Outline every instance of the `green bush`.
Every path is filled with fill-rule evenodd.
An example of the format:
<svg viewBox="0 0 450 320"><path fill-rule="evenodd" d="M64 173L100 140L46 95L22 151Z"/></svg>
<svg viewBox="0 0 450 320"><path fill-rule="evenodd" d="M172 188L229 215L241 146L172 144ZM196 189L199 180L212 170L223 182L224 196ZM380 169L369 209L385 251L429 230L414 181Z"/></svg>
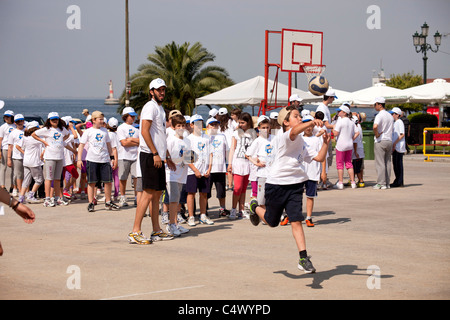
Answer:
<svg viewBox="0 0 450 320"><path fill-rule="evenodd" d="M408 118L411 124L412 123L425 123L429 124L433 127L439 126L438 125L438 118L434 115L433 115L426 113L415 113L408 115Z"/></svg>

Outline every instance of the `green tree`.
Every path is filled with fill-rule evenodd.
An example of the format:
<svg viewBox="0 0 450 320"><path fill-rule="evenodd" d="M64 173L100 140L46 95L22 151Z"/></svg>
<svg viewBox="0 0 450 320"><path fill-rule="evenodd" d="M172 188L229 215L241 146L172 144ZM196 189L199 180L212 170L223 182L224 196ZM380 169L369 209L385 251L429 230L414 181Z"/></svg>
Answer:
<svg viewBox="0 0 450 320"><path fill-rule="evenodd" d="M205 65L215 60L215 55L209 52L198 41L191 46L188 42L180 45L173 42L162 47L156 46L155 52L148 55L147 59L149 63L141 64L138 68L138 72L130 76L131 86L130 104L138 113L149 99L149 83L156 78L161 78L166 82L167 88L164 106L168 109L178 109L184 114L190 114L195 106L195 99L200 97L218 91L235 83L230 79L228 73L224 68L217 66ZM121 107L118 108L119 113L123 109L125 100L125 92L123 92L121 99Z"/></svg>
<svg viewBox="0 0 450 320"><path fill-rule="evenodd" d="M418 75L414 75L414 72L409 72L407 73L395 75L391 75L389 80L386 81L386 85L392 87L400 89L404 89L424 84L422 76ZM394 105L389 105L390 108L398 107L402 109L403 111L411 113L411 112L422 111L424 105L417 103L406 103L402 104Z"/></svg>

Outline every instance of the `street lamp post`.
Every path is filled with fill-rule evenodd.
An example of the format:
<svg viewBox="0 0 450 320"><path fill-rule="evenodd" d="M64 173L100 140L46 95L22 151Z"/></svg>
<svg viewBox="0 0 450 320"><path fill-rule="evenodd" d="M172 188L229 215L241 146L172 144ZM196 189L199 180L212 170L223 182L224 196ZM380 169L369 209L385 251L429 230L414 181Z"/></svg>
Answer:
<svg viewBox="0 0 450 320"><path fill-rule="evenodd" d="M131 84L129 80L129 27L128 6L128 0L125 0L125 61L125 82L126 86L125 99L125 107L129 107L129 103L131 88Z"/></svg>
<svg viewBox="0 0 450 320"><path fill-rule="evenodd" d="M437 31L434 36L435 41L436 49L433 49L431 45L426 42L426 39L428 35L429 30L429 26L425 22L421 29L421 35L416 31L413 35L413 43L415 47L416 53L422 52L423 56L423 80L425 85L427 82L427 59L428 61L427 52L429 50L435 53L438 52L441 41L442 35Z"/></svg>

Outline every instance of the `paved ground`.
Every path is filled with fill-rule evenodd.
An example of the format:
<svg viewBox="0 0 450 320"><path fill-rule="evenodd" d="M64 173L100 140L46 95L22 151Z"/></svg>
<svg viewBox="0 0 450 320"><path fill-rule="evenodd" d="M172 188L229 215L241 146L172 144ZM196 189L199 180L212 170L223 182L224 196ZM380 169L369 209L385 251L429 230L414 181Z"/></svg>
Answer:
<svg viewBox="0 0 450 320"><path fill-rule="evenodd" d="M248 220L230 221L225 218L217 219L217 200L211 199L210 205L215 224L211 226L201 225L191 228L191 232L175 240L145 246L129 245L125 237L131 229L134 217L134 208L111 212L98 205L96 213L87 213L87 202L78 202L65 207L45 208L40 204L31 205L37 216L35 224L27 225L7 207L5 216L0 216L0 240L6 253L0 259L0 299L282 299L450 299L450 161L441 159L431 163L425 163L421 155L410 155L405 158L406 187L387 190L375 190L371 188L375 181L374 161L366 161L366 188L320 191L314 210L315 228L305 228L308 251L317 270L315 274L307 275L297 269L298 254L291 233L290 226L271 228L261 225L254 228ZM150 234L150 219L145 217L143 231ZM337 175L333 166L330 173L333 182ZM374 271L368 271L368 266L376 266ZM230 192L226 203L232 201Z"/></svg>

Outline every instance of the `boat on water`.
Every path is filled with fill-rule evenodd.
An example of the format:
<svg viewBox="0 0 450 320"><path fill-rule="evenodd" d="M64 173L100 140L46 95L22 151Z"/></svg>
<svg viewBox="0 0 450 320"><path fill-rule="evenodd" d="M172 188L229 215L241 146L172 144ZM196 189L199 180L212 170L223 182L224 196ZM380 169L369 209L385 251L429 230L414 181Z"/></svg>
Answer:
<svg viewBox="0 0 450 320"><path fill-rule="evenodd" d="M109 82L109 96L105 99L104 104L107 105L118 105L119 103L119 99L115 98L114 99L113 88L113 84L111 79Z"/></svg>

